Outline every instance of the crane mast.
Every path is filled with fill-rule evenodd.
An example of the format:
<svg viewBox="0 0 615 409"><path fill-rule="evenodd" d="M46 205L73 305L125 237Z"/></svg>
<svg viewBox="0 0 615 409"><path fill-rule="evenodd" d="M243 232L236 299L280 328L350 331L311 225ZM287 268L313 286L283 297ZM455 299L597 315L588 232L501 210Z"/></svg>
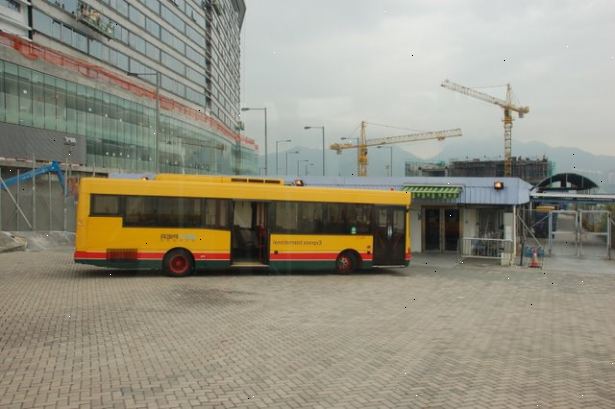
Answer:
<svg viewBox="0 0 615 409"><path fill-rule="evenodd" d="M435 139L440 141L450 137L458 137L462 136L461 129L455 129L438 131L424 132L380 138L366 139L366 133L367 121L362 121L358 144L345 143L343 144L337 143L330 145L330 149L334 150L339 154L346 149L357 149L358 176L367 176L367 171L368 159L367 155L369 146L377 146L391 144L429 140Z"/></svg>
<svg viewBox="0 0 615 409"><path fill-rule="evenodd" d="M502 108L504 112L503 125L504 123L504 176L512 176L512 126L513 118L511 112L517 112L519 118L523 118L525 114L529 113L529 107L525 106L519 106L512 103L512 89L509 83L507 85L506 96L505 100L498 98L447 80L444 80L441 86L460 93L498 106Z"/></svg>

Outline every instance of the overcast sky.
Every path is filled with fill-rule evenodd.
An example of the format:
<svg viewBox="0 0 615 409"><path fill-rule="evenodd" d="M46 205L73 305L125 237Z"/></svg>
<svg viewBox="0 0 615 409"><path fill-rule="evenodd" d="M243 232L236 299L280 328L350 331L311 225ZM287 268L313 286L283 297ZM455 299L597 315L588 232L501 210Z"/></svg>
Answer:
<svg viewBox="0 0 615 409"><path fill-rule="evenodd" d="M435 130L461 127L468 145L468 154L484 138L499 138L503 142L502 110L498 107L439 87L446 78L471 87L488 87L511 83L517 103L530 106L530 113L513 125L513 155L515 141L541 141L553 146L574 146L596 154L615 155L615 0L519 0L515 1L481 0L391 0L377 1L355 0L246 0L247 11L242 34L242 105L268 108L269 152L275 152L275 140L292 138L296 145L321 148L320 132L303 130L304 125L326 126L327 145L355 132L361 120L418 130ZM264 153L263 117L261 112L243 112L242 118L246 124L246 134L256 140ZM408 144L403 147L421 157L431 157L442 148L441 143L431 141ZM398 135L406 131L369 125L368 137ZM504 98L505 88L480 88L484 92Z"/></svg>

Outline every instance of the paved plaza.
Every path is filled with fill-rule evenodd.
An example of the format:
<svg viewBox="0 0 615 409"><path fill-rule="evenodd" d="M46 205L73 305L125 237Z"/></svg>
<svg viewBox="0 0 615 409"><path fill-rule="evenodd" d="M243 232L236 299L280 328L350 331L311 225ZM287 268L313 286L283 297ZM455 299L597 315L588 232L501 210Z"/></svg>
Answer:
<svg viewBox="0 0 615 409"><path fill-rule="evenodd" d="M545 263L545 270L497 266L473 262L458 264L448 258L417 257L408 269L377 271L346 276L333 274L276 274L242 273L200 274L183 279L169 278L157 273L114 271L73 264L70 250L0 254L0 408L63 407L349 408L615 408L615 262Z"/></svg>

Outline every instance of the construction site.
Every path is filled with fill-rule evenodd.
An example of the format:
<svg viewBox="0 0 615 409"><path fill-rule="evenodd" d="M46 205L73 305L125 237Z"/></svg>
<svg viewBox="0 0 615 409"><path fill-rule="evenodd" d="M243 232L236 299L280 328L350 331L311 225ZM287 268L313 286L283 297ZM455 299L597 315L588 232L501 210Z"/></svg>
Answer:
<svg viewBox="0 0 615 409"><path fill-rule="evenodd" d="M500 159L487 159L457 160L453 159L447 162L443 161L409 161L405 162L405 176L446 176L469 177L503 177L505 170L505 161ZM537 159L533 159L526 157L511 157L511 176L519 178L532 185L536 185L546 178L554 174L555 164L544 157Z"/></svg>

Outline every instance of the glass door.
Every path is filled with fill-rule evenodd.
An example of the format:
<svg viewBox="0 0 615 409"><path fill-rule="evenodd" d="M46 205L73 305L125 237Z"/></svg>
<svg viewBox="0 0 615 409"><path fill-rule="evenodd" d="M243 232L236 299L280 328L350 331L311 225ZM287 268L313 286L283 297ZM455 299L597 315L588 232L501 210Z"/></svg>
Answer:
<svg viewBox="0 0 615 409"><path fill-rule="evenodd" d="M459 209L444 209L445 216L444 214L445 246L444 251L457 251L459 236Z"/></svg>
<svg viewBox="0 0 615 409"><path fill-rule="evenodd" d="M426 208L425 211L425 251L440 251L440 208Z"/></svg>

